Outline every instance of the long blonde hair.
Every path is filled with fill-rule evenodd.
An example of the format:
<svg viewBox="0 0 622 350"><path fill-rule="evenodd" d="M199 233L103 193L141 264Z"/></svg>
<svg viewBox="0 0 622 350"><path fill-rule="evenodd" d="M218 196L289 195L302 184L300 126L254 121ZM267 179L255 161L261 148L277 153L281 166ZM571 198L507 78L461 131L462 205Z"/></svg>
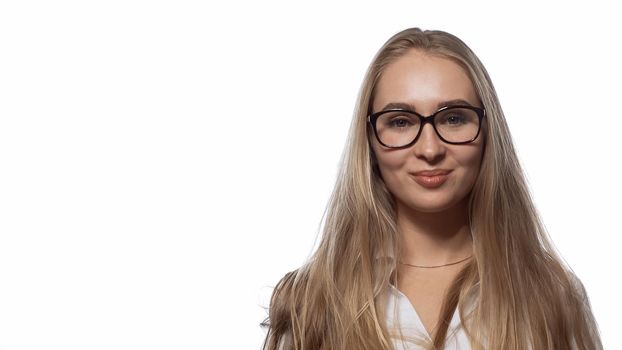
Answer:
<svg viewBox="0 0 622 350"><path fill-rule="evenodd" d="M450 318L457 307L472 349L603 349L584 286L557 254L541 222L529 193L495 89L483 65L471 50L457 37L441 31L428 31L412 28L398 33L388 40L375 56L363 81L336 183L323 220L321 242L309 261L298 269L286 274L276 286L271 299L268 318L262 323L269 328L264 344L265 350L288 349L304 350L327 349L385 350L393 349L391 336L386 328L383 293L394 278L398 240L394 200L381 179L370 143L366 118L372 105L375 87L384 69L397 58L414 49L453 60L466 71L487 114L484 127L485 147L480 172L469 197L469 216L473 243L474 259L460 272L446 295L441 312L441 327L428 348L443 349ZM463 301L477 284L477 304L467 316Z"/></svg>

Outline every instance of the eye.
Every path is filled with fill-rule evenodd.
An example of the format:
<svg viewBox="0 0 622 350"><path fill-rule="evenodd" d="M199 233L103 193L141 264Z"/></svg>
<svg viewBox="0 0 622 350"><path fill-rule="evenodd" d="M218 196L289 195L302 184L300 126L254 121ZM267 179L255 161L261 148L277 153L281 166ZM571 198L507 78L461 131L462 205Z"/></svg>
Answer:
<svg viewBox="0 0 622 350"><path fill-rule="evenodd" d="M397 128L403 128L411 126L412 124L408 118L398 117L391 119L388 123L390 127Z"/></svg>
<svg viewBox="0 0 622 350"><path fill-rule="evenodd" d="M464 124L466 121L466 117L460 114L455 113L451 113L453 114L446 116L445 120L447 124L456 124L456 125L460 124Z"/></svg>
<svg viewBox="0 0 622 350"><path fill-rule="evenodd" d="M404 111L389 111L391 112L383 113L379 118L377 124L382 129L405 130L415 127L419 124L419 118L416 116Z"/></svg>
<svg viewBox="0 0 622 350"><path fill-rule="evenodd" d="M460 127L471 124L476 123L478 118L476 112L472 110L464 108L453 108L443 112L437 117L436 122L437 126L452 127Z"/></svg>

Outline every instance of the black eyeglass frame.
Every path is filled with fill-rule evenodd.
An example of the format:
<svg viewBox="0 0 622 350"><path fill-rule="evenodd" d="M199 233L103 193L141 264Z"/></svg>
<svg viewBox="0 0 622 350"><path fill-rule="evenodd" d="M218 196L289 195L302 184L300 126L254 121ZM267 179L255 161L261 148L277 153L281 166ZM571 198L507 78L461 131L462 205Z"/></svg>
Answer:
<svg viewBox="0 0 622 350"><path fill-rule="evenodd" d="M445 143L457 145L470 143L476 140L481 131L482 123L483 118L486 116L485 109L468 105L454 105L442 107L431 115L427 116L423 116L417 112L405 109L390 109L381 111L368 115L367 121L372 127L375 136L379 143L387 148L398 149L410 147L417 141L420 136L425 124L430 123L438 136ZM420 119L421 125L417 134L411 142L403 146L390 146L383 143L378 135L376 124L377 119L382 115L391 112L403 112L415 115ZM457 109L455 108L467 109L475 111L478 117L478 130L475 136L469 140L461 142L452 142L443 138L437 129L434 121L436 116L440 113L450 109Z"/></svg>

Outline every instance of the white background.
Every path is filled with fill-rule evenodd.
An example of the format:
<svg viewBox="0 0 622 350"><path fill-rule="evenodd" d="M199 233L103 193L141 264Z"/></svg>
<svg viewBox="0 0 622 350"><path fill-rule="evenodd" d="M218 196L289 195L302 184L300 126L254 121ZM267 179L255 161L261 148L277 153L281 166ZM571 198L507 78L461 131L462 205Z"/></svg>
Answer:
<svg viewBox="0 0 622 350"><path fill-rule="evenodd" d="M372 2L368 3L241 1L218 5L199 1L3 1L0 5L0 349L258 349L264 335L260 327L272 287L285 273L299 267L313 250L321 217L330 194L362 76L376 50L394 33L411 26L449 31L463 39L484 62L496 87L537 204L556 247L586 285L606 348L621 349L616 318L620 313L620 198L620 85L622 81L619 12L605 2L488 4L480 2Z"/></svg>

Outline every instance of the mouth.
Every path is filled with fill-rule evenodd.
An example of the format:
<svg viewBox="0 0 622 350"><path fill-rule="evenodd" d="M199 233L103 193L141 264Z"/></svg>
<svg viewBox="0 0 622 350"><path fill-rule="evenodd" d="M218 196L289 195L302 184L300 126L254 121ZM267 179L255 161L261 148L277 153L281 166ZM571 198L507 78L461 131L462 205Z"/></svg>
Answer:
<svg viewBox="0 0 622 350"><path fill-rule="evenodd" d="M414 173L412 175L417 183L423 187L428 188L436 188L441 186L447 181L450 170L433 170L431 171L422 171Z"/></svg>
<svg viewBox="0 0 622 350"><path fill-rule="evenodd" d="M452 170L444 169L434 169L430 170L424 170L413 173L413 175L418 176L430 176L445 175L449 174Z"/></svg>

